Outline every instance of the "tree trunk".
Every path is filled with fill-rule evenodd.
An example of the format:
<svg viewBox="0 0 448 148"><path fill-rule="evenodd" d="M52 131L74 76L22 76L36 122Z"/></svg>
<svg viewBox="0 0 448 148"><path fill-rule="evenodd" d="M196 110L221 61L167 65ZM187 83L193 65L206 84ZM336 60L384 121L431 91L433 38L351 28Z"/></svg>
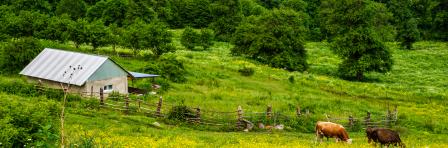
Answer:
<svg viewBox="0 0 448 148"><path fill-rule="evenodd" d="M356 76L357 80L361 81L362 79L363 81L364 75L363 77L363 72L361 71L357 71Z"/></svg>

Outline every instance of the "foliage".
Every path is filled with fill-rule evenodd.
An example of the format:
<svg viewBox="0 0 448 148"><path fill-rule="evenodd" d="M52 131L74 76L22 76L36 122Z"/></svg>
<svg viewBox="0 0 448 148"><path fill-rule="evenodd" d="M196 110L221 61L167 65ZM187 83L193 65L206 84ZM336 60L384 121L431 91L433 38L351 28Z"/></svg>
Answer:
<svg viewBox="0 0 448 148"><path fill-rule="evenodd" d="M213 32L209 29L201 29L200 33L196 31L192 28L190 27L186 27L181 37L181 44L188 49L193 50L195 46L202 46L203 48L203 50L207 50L209 47L213 45L213 40L214 36Z"/></svg>
<svg viewBox="0 0 448 148"><path fill-rule="evenodd" d="M232 49L232 53L237 55L239 54L244 55L275 67L282 68L292 71L304 71L308 67L306 61L306 52L304 49L304 42L305 30L303 24L303 16L296 12L289 9L285 10L277 9L269 13L267 13L258 17L253 16L249 18L238 27L233 40L235 47Z"/></svg>
<svg viewBox="0 0 448 148"><path fill-rule="evenodd" d="M197 43L199 39L199 34L191 27L186 27L183 33L182 32L181 41L182 45L188 49L193 49Z"/></svg>
<svg viewBox="0 0 448 148"><path fill-rule="evenodd" d="M85 19L79 19L76 21L74 21L70 23L68 27L69 39L70 40L74 42L76 48L79 48L80 45L84 43L88 43L89 41L89 31L88 33L89 22Z"/></svg>
<svg viewBox="0 0 448 148"><path fill-rule="evenodd" d="M27 146L46 147L53 147L58 138L58 124L57 120L59 109L58 104L54 101L41 98L28 98L12 97L1 94L0 109L0 141L4 147L23 147Z"/></svg>
<svg viewBox="0 0 448 148"><path fill-rule="evenodd" d="M55 13L58 15L67 14L74 20L76 20L85 17L85 16L87 9L87 5L84 0L62 0L58 2Z"/></svg>
<svg viewBox="0 0 448 148"><path fill-rule="evenodd" d="M255 72L254 68L248 67L244 67L238 70L238 71L241 75L246 76L252 76Z"/></svg>
<svg viewBox="0 0 448 148"><path fill-rule="evenodd" d="M28 11L37 11L43 13L48 13L51 11L51 7L50 3L46 0L11 0L11 3L10 3L15 11L27 10Z"/></svg>
<svg viewBox="0 0 448 148"><path fill-rule="evenodd" d="M133 24L136 20L140 20L146 23L149 23L157 18L157 14L156 13L148 4L143 1L134 1L130 0L128 6L125 16L125 20L124 25L129 25Z"/></svg>
<svg viewBox="0 0 448 148"><path fill-rule="evenodd" d="M412 49L412 44L418 40L419 38L420 33L418 29L418 23L416 19L414 17L411 6L412 5L412 1L408 0L390 0L392 1L387 1L386 3L389 9L393 14L395 18L391 21L397 28L397 41L399 41L403 44L401 44L404 49Z"/></svg>
<svg viewBox="0 0 448 148"><path fill-rule="evenodd" d="M240 8L240 4L238 0L215 0L210 6L211 14L213 17L213 21L209 26L209 28L213 30L216 36L216 39L220 41L228 41L231 39L231 35L236 31L236 28L243 19L242 13Z"/></svg>
<svg viewBox="0 0 448 148"><path fill-rule="evenodd" d="M111 36L110 29L105 26L104 25L102 21L98 21L96 20L90 23L89 23L86 30L88 35L87 38L87 42L91 43L93 50L95 50L99 47L101 47L109 44L111 41L117 38L112 38L115 36Z"/></svg>
<svg viewBox="0 0 448 148"><path fill-rule="evenodd" d="M241 12L244 16L259 15L260 15L269 10L252 0L240 0L241 6Z"/></svg>
<svg viewBox="0 0 448 148"><path fill-rule="evenodd" d="M69 36L69 32L68 34L69 29L69 25L73 23L73 22L68 15L64 15L60 16L54 16L50 18L49 17L48 24L45 30L44 30L39 33L39 37L44 39L62 42L62 43L68 40Z"/></svg>
<svg viewBox="0 0 448 148"><path fill-rule="evenodd" d="M6 13L3 17L2 15L3 20L1 23L3 27L0 30L4 33L12 37L17 37L15 38L24 37L30 37L38 34L40 31L45 30L48 17L45 15L38 12L32 11L20 11L17 15L13 13Z"/></svg>
<svg viewBox="0 0 448 148"><path fill-rule="evenodd" d="M150 24L146 24L141 21L135 23L127 27L127 28L124 32L123 38L124 46L132 49L135 55L138 51L146 49L150 49L157 58L164 53L170 52L175 49L170 45L171 41L172 34L168 30L167 26L159 22L151 22Z"/></svg>
<svg viewBox="0 0 448 148"><path fill-rule="evenodd" d="M326 19L325 25L330 37L332 51L336 54L343 60L338 69L341 76L347 78L355 78L362 81L365 72L373 71L383 73L390 71L393 63L390 53L381 39L379 32L383 27L387 25L387 20L390 15L384 5L367 0L358 1L352 0L337 1L333 0L327 0L322 6L321 16L325 17Z"/></svg>
<svg viewBox="0 0 448 148"><path fill-rule="evenodd" d="M103 20L106 25L113 24L115 23L116 24L121 27L122 26L123 26L126 19L126 13L129 9L128 3L124 0L109 0L104 7L101 3L93 10L96 10L95 14L100 14L101 10L102 10L102 14L101 19ZM100 19L101 18L96 18L96 19ZM90 16L94 16L96 15L92 15ZM103 8L105 9L101 9L102 8ZM90 12L93 13L95 12Z"/></svg>
<svg viewBox="0 0 448 148"><path fill-rule="evenodd" d="M0 68L2 69L2 73L14 74L21 70L22 69L36 56L38 55L43 48L41 44L38 40L35 39L30 37L25 37L27 38L12 39L7 43L4 45L0 51L1 62L0 63Z"/></svg>
<svg viewBox="0 0 448 148"><path fill-rule="evenodd" d="M188 118L192 118L196 117L192 114L194 114L194 112L186 106L184 105L178 105L173 107L168 114L168 119L172 120L183 121L187 121Z"/></svg>
<svg viewBox="0 0 448 148"><path fill-rule="evenodd" d="M182 82L186 81L185 74L186 76L186 70L185 70L183 62L176 57L175 55L171 54L166 54L159 58L159 60L154 62L147 65L144 69L145 72L150 73L161 75L161 77L162 77L174 82Z"/></svg>

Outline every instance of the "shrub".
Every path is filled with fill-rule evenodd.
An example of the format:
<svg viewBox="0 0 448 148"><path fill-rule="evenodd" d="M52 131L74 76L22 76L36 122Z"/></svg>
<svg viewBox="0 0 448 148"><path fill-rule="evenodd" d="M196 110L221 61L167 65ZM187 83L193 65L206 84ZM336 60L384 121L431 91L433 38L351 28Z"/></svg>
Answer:
<svg viewBox="0 0 448 148"><path fill-rule="evenodd" d="M38 55L43 48L41 44L38 40L35 39L30 37L25 37L27 38L12 39L3 46L0 50L0 66L2 73L14 74L18 72L22 69L36 56Z"/></svg>
<svg viewBox="0 0 448 148"><path fill-rule="evenodd" d="M199 38L199 46L202 46L204 50L206 50L211 46L213 45L214 34L212 30L208 29L201 29L201 32Z"/></svg>
<svg viewBox="0 0 448 148"><path fill-rule="evenodd" d="M238 70L238 73L239 71L241 75L244 76L252 76L255 72L253 68L249 67L244 67Z"/></svg>
<svg viewBox="0 0 448 148"><path fill-rule="evenodd" d="M2 143L1 147L26 147L47 147L55 147L55 144L58 138L58 114L60 110L59 104L54 101L41 98L32 98L28 99L3 95L0 95L0 142Z"/></svg>
<svg viewBox="0 0 448 148"><path fill-rule="evenodd" d="M168 119L172 120L183 121L187 121L188 118L194 118L194 112L186 106L184 105L180 105L178 106L174 106L170 111L168 115Z"/></svg>
<svg viewBox="0 0 448 148"><path fill-rule="evenodd" d="M199 39L199 35L194 29L190 27L186 27L183 33L182 32L181 40L181 44L188 49L193 49L196 45Z"/></svg>
<svg viewBox="0 0 448 148"><path fill-rule="evenodd" d="M112 91L108 96L107 100L108 99L115 101L119 101L122 96L120 93L116 91Z"/></svg>
<svg viewBox="0 0 448 148"><path fill-rule="evenodd" d="M162 56L159 60L149 64L142 70L148 73L158 74L162 77L171 81L176 82L183 82L186 80L185 75L186 72L182 61L178 60L176 56L172 54L169 54Z"/></svg>

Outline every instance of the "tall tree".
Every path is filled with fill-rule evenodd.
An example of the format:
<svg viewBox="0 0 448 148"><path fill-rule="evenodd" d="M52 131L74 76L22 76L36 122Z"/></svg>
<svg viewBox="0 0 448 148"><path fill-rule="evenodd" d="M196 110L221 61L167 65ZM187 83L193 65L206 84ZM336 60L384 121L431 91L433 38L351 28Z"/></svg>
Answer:
<svg viewBox="0 0 448 148"><path fill-rule="evenodd" d="M88 23L87 32L87 39L93 48L94 52L98 47L100 47L104 46L110 43L110 37L109 39L110 30L105 26L104 25L102 21L96 20L98 21L94 21L89 24Z"/></svg>
<svg viewBox="0 0 448 148"><path fill-rule="evenodd" d="M414 15L412 11L412 1L410 0L390 0L385 2L388 7L390 12L394 15L394 20L393 18L392 23L397 29L397 35L396 37L397 41L401 42L401 46L405 49L412 49L412 44L418 40L419 40L420 34L419 30L418 29L418 23L416 19L415 20Z"/></svg>
<svg viewBox="0 0 448 148"><path fill-rule="evenodd" d="M123 37L123 42L124 46L132 49L135 55L141 50L150 49L157 58L164 53L169 52L173 50L172 46L169 45L171 42L172 33L168 31L168 27L159 22L154 21L149 24L147 24L140 20L137 20L135 23L127 27L124 33Z"/></svg>
<svg viewBox="0 0 448 148"><path fill-rule="evenodd" d="M128 5L128 9L125 15L126 18L124 23L125 25L129 25L134 23L134 21L138 19L143 21L146 23L148 23L152 21L157 18L157 15L155 11L146 3L142 1L136 1L138 2L130 1L129 1Z"/></svg>
<svg viewBox="0 0 448 148"><path fill-rule="evenodd" d="M274 67L286 69L292 71L303 71L307 69L308 65L306 62L306 52L304 48L304 44L306 32L303 22L304 16L291 9L275 9L265 14L258 16L252 16L238 26L232 41L236 46L230 51L236 55L242 55L270 65Z"/></svg>
<svg viewBox="0 0 448 148"><path fill-rule="evenodd" d="M64 42L68 40L69 34L69 25L73 22L69 16L67 15L64 15L60 16L54 16L49 19L48 24L45 30L41 31L38 36L41 38L55 41Z"/></svg>
<svg viewBox="0 0 448 148"><path fill-rule="evenodd" d="M384 5L379 3L367 0L326 0L322 2L320 15L325 18L325 22L326 29L329 33L329 40L331 44L330 49L342 59L342 62L339 66L339 72L343 78L355 78L358 80L364 80L364 73L373 71L383 73L391 70L393 62L389 51L383 42L380 34L378 33L380 29L387 25L387 21L391 16Z"/></svg>
<svg viewBox="0 0 448 148"><path fill-rule="evenodd" d="M36 55L41 52L43 48L39 41L33 38L29 37L23 37L25 38L12 39L7 43L0 49L0 69L2 69L3 73L7 73L12 74L16 73L20 70L24 68Z"/></svg>
<svg viewBox="0 0 448 148"><path fill-rule="evenodd" d="M92 21L93 20L101 19L103 16L104 11L107 7L107 2L103 0L102 0L98 2L94 5L88 8L87 13L86 11L86 16L88 20Z"/></svg>
<svg viewBox="0 0 448 148"><path fill-rule="evenodd" d="M79 48L80 45L84 43L88 43L89 39L87 38L89 37L88 30L89 22L85 19L79 19L76 21L74 21L69 24L68 30L69 36L69 40L73 41L75 45L76 48Z"/></svg>
<svg viewBox="0 0 448 148"><path fill-rule="evenodd" d="M61 0L58 4L56 8L56 14L58 15L67 14L74 20L85 17L85 16L87 9L87 4L83 1L85 0Z"/></svg>
<svg viewBox="0 0 448 148"><path fill-rule="evenodd" d="M214 1L210 6L211 13L213 20L209 27L213 30L214 30L216 37L217 40L225 41L229 41L231 39L231 35L236 31L236 28L239 24L242 21L243 17L240 7L240 1L238 0L214 0Z"/></svg>
<svg viewBox="0 0 448 148"><path fill-rule="evenodd" d="M128 10L128 5L127 1L123 0L109 0L108 2L107 0L106 6L102 14L102 18L104 22L107 25L116 23L114 24L116 24L121 27L122 27L126 19L126 14Z"/></svg>

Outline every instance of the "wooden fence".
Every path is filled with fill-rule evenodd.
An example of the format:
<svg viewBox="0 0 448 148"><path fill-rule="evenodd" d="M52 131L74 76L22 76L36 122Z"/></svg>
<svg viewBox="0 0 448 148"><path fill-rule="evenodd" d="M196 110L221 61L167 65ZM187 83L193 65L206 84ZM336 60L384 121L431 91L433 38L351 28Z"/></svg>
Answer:
<svg viewBox="0 0 448 148"><path fill-rule="evenodd" d="M297 106L294 113L290 114L286 114L281 112L274 112L272 106L268 105L265 111L261 112L245 112L242 106L235 107L235 111L219 111L200 108L199 106L195 107L189 107L187 108L193 112L185 113L186 117L186 121L190 123L211 126L223 126L232 127L238 129L245 129L253 127L255 123L261 123L272 126L278 125L290 120L294 119L310 117L311 113L309 109L304 110ZM130 114L143 114L158 118L166 118L169 112L175 105L164 102L162 96L155 102L145 101L142 99L131 99L127 96L108 96L106 99L104 90L102 89L98 92L89 92L89 96L94 96L94 93L98 93L100 97L98 98L100 106L104 108L120 111L127 115ZM364 127L390 127L396 124L398 113L397 106L394 106L394 110L390 110L389 104L384 114L373 117L370 112L366 112L366 116L362 117L355 117L351 115L344 117L334 117L328 114L324 115L327 121L338 123L352 129L356 126L362 125Z"/></svg>

